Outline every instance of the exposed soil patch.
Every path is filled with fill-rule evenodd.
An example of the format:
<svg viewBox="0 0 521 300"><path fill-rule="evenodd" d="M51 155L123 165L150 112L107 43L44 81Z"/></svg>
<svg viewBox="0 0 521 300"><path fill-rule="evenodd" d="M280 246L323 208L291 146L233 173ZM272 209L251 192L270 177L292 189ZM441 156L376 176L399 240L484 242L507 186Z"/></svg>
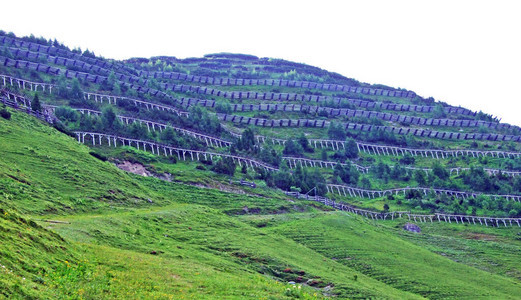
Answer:
<svg viewBox="0 0 521 300"><path fill-rule="evenodd" d="M215 182L204 184L192 182L184 182L178 181L181 183L190 185L202 188L212 189L216 189L222 191L237 194L252 196L266 198L265 195L248 193L241 189L229 185L225 185L218 182Z"/></svg>
<svg viewBox="0 0 521 300"><path fill-rule="evenodd" d="M152 176L152 173L147 170L144 166L138 163L133 163L129 161L124 161L116 164L117 167L125 171L129 172L143 176L148 177Z"/></svg>
<svg viewBox="0 0 521 300"><path fill-rule="evenodd" d="M465 233L461 234L462 237L466 239L480 240L491 241L496 241L498 240L498 236L480 233L467 232L469 233Z"/></svg>
<svg viewBox="0 0 521 300"><path fill-rule="evenodd" d="M129 161L125 161L121 162L117 162L116 165L119 168L125 171L129 172L146 177L153 177L170 182L172 179L170 174L156 174L151 172L147 170L145 166L139 163L133 163Z"/></svg>

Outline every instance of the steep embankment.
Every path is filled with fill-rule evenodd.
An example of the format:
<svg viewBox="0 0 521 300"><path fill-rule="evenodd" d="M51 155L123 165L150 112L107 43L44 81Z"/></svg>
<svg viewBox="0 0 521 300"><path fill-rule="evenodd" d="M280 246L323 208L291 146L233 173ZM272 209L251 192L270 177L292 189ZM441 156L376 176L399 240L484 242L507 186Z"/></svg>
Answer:
<svg viewBox="0 0 521 300"><path fill-rule="evenodd" d="M81 295L115 298L120 297L143 297L162 296L256 298L269 296L282 297L286 294L319 294L327 285L330 293L338 293L344 296L366 295L411 298L415 295L402 292L363 275L355 282L352 277L358 272L329 260L312 250L277 235L268 235L225 214L247 205L268 212L284 206L287 201L231 194L135 176L124 172L107 162L103 162L91 156L87 148L77 144L75 140L22 113L13 112L11 120L0 119L0 151L3 155L1 172L2 206L7 208L0 235L3 251L17 255L2 255L1 264L14 271L1 273L5 296L57 298ZM269 278L296 279L297 275L283 272L288 267L299 271L304 279L317 279L320 290L315 291L310 287L288 292L286 284L281 284ZM58 226L57 230L67 241L30 221L21 221L9 215L18 210L30 215L37 220L59 220L66 223L41 223L48 227ZM330 289L338 285L338 292ZM39 247L45 247L47 251L40 251ZM334 275L330 269L338 270ZM34 240L41 240L42 246ZM188 204L194 202L205 205ZM31 230L37 233L28 235Z"/></svg>
<svg viewBox="0 0 521 300"><path fill-rule="evenodd" d="M513 280L463 265L408 242L386 227L376 228L357 217L353 218L345 214L315 214L299 213L294 209L312 211L301 203L290 203L282 197L264 198L232 194L127 174L110 164L93 157L87 148L77 144L75 140L21 113L13 113L11 120L0 119L0 135L2 204L5 208L0 235L3 254L0 263L7 267L0 277L5 296L57 298L81 295L96 297L158 297L255 298L271 296L279 298L295 295L336 295L342 297L376 297L395 298L480 296L506 298L519 294L519 284ZM264 230L262 222L250 225L231 215L244 210L244 206L259 213L282 211L290 213L277 217L278 223ZM59 220L66 223L40 223L58 232L66 240L33 222L15 216L15 210L20 210L38 220ZM287 288L285 282L291 280L304 283L303 289Z"/></svg>

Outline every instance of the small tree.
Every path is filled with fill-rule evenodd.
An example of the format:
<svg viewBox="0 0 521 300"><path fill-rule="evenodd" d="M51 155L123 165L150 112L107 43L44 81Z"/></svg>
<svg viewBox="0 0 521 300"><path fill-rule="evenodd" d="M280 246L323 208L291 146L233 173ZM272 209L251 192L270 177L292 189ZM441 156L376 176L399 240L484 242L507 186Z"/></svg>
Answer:
<svg viewBox="0 0 521 300"><path fill-rule="evenodd" d="M312 152L314 151L312 147L310 145L308 140L303 133L298 138L296 142L300 145L305 152Z"/></svg>
<svg viewBox="0 0 521 300"><path fill-rule="evenodd" d="M75 78L72 80L70 92L68 96L70 96L68 98L72 100L71 103L81 104L83 101L83 92L81 88L79 80L76 78Z"/></svg>
<svg viewBox="0 0 521 300"><path fill-rule="evenodd" d="M404 157L399 160L401 164L408 165L413 165L415 162L415 158L411 155L408 152Z"/></svg>
<svg viewBox="0 0 521 300"><path fill-rule="evenodd" d="M360 185L362 188L369 189L371 188L371 181L366 177L365 177L360 181Z"/></svg>
<svg viewBox="0 0 521 300"><path fill-rule="evenodd" d="M282 170L273 174L275 185L279 188L285 190L290 190L290 189L293 184L293 182L291 174L286 170Z"/></svg>
<svg viewBox="0 0 521 300"><path fill-rule="evenodd" d="M36 111L41 112L42 109L38 94L36 92L34 96L34 97L31 102L31 106L32 110Z"/></svg>
<svg viewBox="0 0 521 300"><path fill-rule="evenodd" d="M414 173L414 178L419 185L421 186L425 186L426 184L426 178L425 174L423 170L416 170Z"/></svg>
<svg viewBox="0 0 521 300"><path fill-rule="evenodd" d="M255 146L256 144L253 130L250 128L246 128L248 129L244 130L238 142L237 143L237 149L247 151L251 151L255 150Z"/></svg>
<svg viewBox="0 0 521 300"><path fill-rule="evenodd" d="M443 180L446 180L450 175L448 171L437 161L435 161L432 168L433 168L433 173L438 177Z"/></svg>
<svg viewBox="0 0 521 300"><path fill-rule="evenodd" d="M113 91L114 90L114 86L116 83L117 79L115 75L114 71L111 71L105 82L102 84L102 88L109 91Z"/></svg>
<svg viewBox="0 0 521 300"><path fill-rule="evenodd" d="M230 105L227 103L221 101L217 101L215 105L215 109L217 113L229 114L232 113L232 109Z"/></svg>
<svg viewBox="0 0 521 300"><path fill-rule="evenodd" d="M171 127L168 127L160 133L160 138L162 142L168 143L172 143L176 137L176 135L174 131Z"/></svg>
<svg viewBox="0 0 521 300"><path fill-rule="evenodd" d="M57 88L57 93L60 97L68 99L69 97L69 90L67 86L67 82L65 77L62 74L58 79L56 84Z"/></svg>
<svg viewBox="0 0 521 300"><path fill-rule="evenodd" d="M434 118L445 118L446 116L446 114L444 108L441 104L436 104L434 108L433 113Z"/></svg>
<svg viewBox="0 0 521 300"><path fill-rule="evenodd" d="M358 148L356 141L351 138L347 138L345 144L345 156L348 158L352 159L357 158L359 153Z"/></svg>
<svg viewBox="0 0 521 300"><path fill-rule="evenodd" d="M236 167L235 163L231 157L224 157L218 160L212 168L213 171L219 173L228 175L233 176L235 172Z"/></svg>
<svg viewBox="0 0 521 300"><path fill-rule="evenodd" d="M283 154L290 155L299 155L303 153L303 149L301 145L300 144L295 142L292 140L287 140L284 147Z"/></svg>
<svg viewBox="0 0 521 300"><path fill-rule="evenodd" d="M321 159L325 161L328 159L327 149L326 151L326 149L322 149L321 154Z"/></svg>
<svg viewBox="0 0 521 300"><path fill-rule="evenodd" d="M344 140L346 137L346 133L341 124L338 124L334 122L331 122L328 131L328 136L332 139L340 140Z"/></svg>
<svg viewBox="0 0 521 300"><path fill-rule="evenodd" d="M104 108L102 112L101 118L102 124L105 130L117 130L120 128L120 124L116 114L111 106L107 106L109 107Z"/></svg>
<svg viewBox="0 0 521 300"><path fill-rule="evenodd" d="M55 109L55 116L62 121L67 123L71 122L75 122L79 120L80 116L78 112L66 106L62 106Z"/></svg>

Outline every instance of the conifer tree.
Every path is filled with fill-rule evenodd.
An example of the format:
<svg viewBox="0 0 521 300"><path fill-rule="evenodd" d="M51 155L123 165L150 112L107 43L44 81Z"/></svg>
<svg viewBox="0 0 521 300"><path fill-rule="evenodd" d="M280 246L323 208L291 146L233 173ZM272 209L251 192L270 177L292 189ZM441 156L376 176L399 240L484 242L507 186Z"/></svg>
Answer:
<svg viewBox="0 0 521 300"><path fill-rule="evenodd" d="M36 92L35 95L31 102L31 106L32 110L36 111L41 112L42 109L38 94Z"/></svg>

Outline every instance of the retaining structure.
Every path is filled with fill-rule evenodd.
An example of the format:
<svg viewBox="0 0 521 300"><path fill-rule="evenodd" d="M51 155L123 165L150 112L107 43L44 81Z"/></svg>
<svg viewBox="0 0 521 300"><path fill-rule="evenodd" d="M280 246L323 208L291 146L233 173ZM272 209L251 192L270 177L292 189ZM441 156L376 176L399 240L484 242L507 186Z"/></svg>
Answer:
<svg viewBox="0 0 521 300"><path fill-rule="evenodd" d="M196 160L208 160L213 161L214 157L227 157L231 158L241 166L244 164L251 167L257 167L265 169L269 171L277 170L278 169L265 163L248 158L220 153L187 149L173 147L153 142L128 138L100 133L90 132L75 131L78 141L78 142L86 144L85 137L90 138L93 146L102 145L104 141L110 146L116 147L119 146L128 146L137 148L139 150L150 151L154 154L168 156L177 156L179 160L187 160L187 157L193 161Z"/></svg>
<svg viewBox="0 0 521 300"><path fill-rule="evenodd" d="M414 187L400 188L384 190L371 190L348 186L332 184L327 184L327 189L329 193L333 194L335 193L341 196L357 197L364 198L369 198L371 199L388 195L397 195L402 192L405 196L405 192L413 190L422 192L426 195L431 192L438 194L436 195L444 194L446 195L464 199L471 198L475 198L481 195L490 197L494 199L504 198L507 200L512 200L517 202L521 202L521 195L499 195L478 193L445 189Z"/></svg>
<svg viewBox="0 0 521 300"><path fill-rule="evenodd" d="M319 202L336 209L353 213L375 220L394 220L394 218L401 218L407 216L408 220L418 222L429 222L433 223L434 221L441 222L461 224L467 223L468 224L500 227L501 224L505 226L512 226L516 224L521 228L521 218L501 218L482 216L459 215L453 214L446 214L436 213L431 215L415 214L405 211L377 212L358 208L344 202L332 200L325 197L304 195L297 192L286 192L287 195L302 199Z"/></svg>
<svg viewBox="0 0 521 300"><path fill-rule="evenodd" d="M316 89L332 91L358 93L370 95L377 95L395 97L399 97L412 98L417 97L415 93L411 91L372 88L323 83L310 82L306 81L285 80L275 79L246 79L224 78L219 78L204 76L198 76L175 72L154 72L140 71L139 76L151 78L161 79L178 80L213 85L223 85L250 86L254 85L291 87L302 88Z"/></svg>

